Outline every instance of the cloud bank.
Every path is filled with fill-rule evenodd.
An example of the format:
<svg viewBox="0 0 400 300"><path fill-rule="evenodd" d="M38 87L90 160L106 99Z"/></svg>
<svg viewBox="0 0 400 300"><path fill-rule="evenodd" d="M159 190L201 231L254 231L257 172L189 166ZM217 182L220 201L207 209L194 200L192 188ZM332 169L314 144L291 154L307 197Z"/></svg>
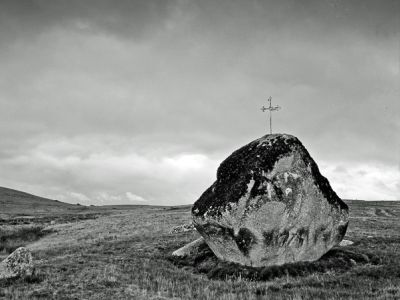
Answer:
<svg viewBox="0 0 400 300"><path fill-rule="evenodd" d="M0 2L0 150L0 185L6 186L73 203L99 204L122 203L176 204L193 203L215 178L216 168L223 159L240 146L267 132L265 115L258 110L270 95L283 109L274 115L274 130L295 135L303 142L341 197L364 199L400 199L399 173L400 167L399 122L399 5L398 1L259 1L81 1L39 0L5 1Z"/></svg>

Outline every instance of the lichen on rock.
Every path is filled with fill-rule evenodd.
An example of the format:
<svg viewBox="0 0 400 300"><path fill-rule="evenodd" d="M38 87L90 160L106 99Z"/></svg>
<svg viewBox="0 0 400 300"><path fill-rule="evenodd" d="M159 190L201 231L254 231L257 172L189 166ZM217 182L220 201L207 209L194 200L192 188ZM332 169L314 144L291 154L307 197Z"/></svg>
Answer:
<svg viewBox="0 0 400 300"><path fill-rule="evenodd" d="M31 253L27 248L20 247L12 253L4 260L0 264L0 279L8 279L29 276L33 274L34 270L34 265Z"/></svg>
<svg viewBox="0 0 400 300"><path fill-rule="evenodd" d="M306 149L296 137L284 134L275 134L262 137L237 150L222 162L217 172L217 179L202 195L195 203L192 209L193 224L219 259L254 266L263 266L291 262L317 259L342 240L347 228L348 218L348 207L332 189L327 179L320 174L318 167Z"/></svg>

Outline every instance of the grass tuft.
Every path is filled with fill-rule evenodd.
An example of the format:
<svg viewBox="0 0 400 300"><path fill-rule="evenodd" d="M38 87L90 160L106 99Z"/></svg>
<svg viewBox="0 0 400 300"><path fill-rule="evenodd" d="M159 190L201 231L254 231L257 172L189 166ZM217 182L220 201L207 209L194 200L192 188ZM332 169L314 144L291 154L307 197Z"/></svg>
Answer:
<svg viewBox="0 0 400 300"><path fill-rule="evenodd" d="M27 276L16 278L8 279L4 279L0 280L0 288L3 288L11 286L18 284L36 284L40 283L44 281L46 277L46 275L42 273L34 273L34 274Z"/></svg>

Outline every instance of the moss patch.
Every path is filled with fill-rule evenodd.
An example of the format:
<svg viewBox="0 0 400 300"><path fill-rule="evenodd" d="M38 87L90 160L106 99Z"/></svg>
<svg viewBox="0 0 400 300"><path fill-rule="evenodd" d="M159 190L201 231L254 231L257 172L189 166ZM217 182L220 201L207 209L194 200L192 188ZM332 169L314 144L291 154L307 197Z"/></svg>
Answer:
<svg viewBox="0 0 400 300"><path fill-rule="evenodd" d="M249 252L252 246L256 241L256 237L252 234L250 230L246 228L240 228L240 229L237 236L233 236L236 243L239 249L244 255L248 255Z"/></svg>
<svg viewBox="0 0 400 300"><path fill-rule="evenodd" d="M327 179L320 174L318 167L306 149L296 137L285 135L267 135L263 137L264 141L256 140L241 148L232 153L229 157L222 162L217 171L217 179L215 183L203 193L193 206L192 210L193 216L202 216L206 213L211 216L217 216L221 214L221 210L224 210L227 204L232 203L237 203L240 198L246 194L250 180L254 180L254 184L250 192L251 197L255 197L266 193L265 188L262 187L262 183L269 180L264 175L272 170L276 162L283 157L290 155L293 152L298 152L306 165L310 167L315 183L329 203L344 210L348 209L347 205L342 201L332 189ZM283 191L272 182L277 201L284 201Z"/></svg>

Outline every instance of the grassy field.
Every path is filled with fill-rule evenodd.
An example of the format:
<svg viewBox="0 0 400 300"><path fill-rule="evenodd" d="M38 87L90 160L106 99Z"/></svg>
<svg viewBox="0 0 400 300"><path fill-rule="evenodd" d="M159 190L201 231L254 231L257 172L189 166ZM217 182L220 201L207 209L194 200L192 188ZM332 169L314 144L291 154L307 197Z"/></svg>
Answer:
<svg viewBox="0 0 400 300"><path fill-rule="evenodd" d="M350 246L334 249L318 262L297 264L263 269L239 268L233 265L219 262L205 248L203 256L190 260L173 260L170 255L172 251L197 238L197 232L169 233L174 226L190 222L190 207L154 207L148 206L85 208L72 213L70 209L58 213L31 216L26 224L10 225L15 216L9 216L1 227L2 243L0 258L4 258L16 245L27 244L32 251L37 265L37 273L29 278L0 282L0 298L11 299L265 299L400 299L400 202L377 202L347 201L352 212L346 239L356 242ZM12 247L3 247L6 242ZM25 233L15 234L26 229Z"/></svg>

